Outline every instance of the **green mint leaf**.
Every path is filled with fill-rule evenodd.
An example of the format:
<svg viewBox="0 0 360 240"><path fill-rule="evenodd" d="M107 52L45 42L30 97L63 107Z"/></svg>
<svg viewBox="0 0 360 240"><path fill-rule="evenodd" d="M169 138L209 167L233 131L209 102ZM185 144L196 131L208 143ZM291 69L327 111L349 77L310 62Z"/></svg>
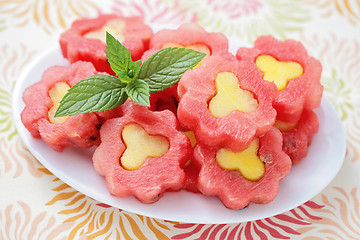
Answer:
<svg viewBox="0 0 360 240"><path fill-rule="evenodd" d="M138 78L148 83L150 91L150 94L156 92L161 91L171 86L175 83L179 81L183 73L187 70L195 66L204 58L206 54L189 49L183 48L166 48L158 51L145 60L141 66Z"/></svg>
<svg viewBox="0 0 360 240"><path fill-rule="evenodd" d="M121 71L116 75L120 80L122 82L126 84L127 84L134 79L130 77L129 76L129 71L131 70L123 70Z"/></svg>
<svg viewBox="0 0 360 240"><path fill-rule="evenodd" d="M106 32L106 49L107 53L106 55L109 63L112 70L117 74L123 70L128 70L130 63L132 63L131 55L129 50L124 46L115 38L110 34L110 33Z"/></svg>
<svg viewBox="0 0 360 240"><path fill-rule="evenodd" d="M129 65L129 68L125 70L123 70L116 74L117 78L118 76L120 80L125 83L129 83L131 81L135 79L137 79L140 68L141 60L139 60L135 62L131 62Z"/></svg>
<svg viewBox="0 0 360 240"><path fill-rule="evenodd" d="M149 87L147 83L139 79L136 79L132 81L126 86L125 90L127 94L130 98L132 100L138 104L141 105L150 106L150 102L149 99L150 95L149 91Z"/></svg>
<svg viewBox="0 0 360 240"><path fill-rule="evenodd" d="M125 91L126 84L122 82L116 77L109 75L103 75L99 74L97 75L93 75L89 77L82 80L69 89L61 101L59 106L56 112L55 117L61 116L74 115L81 113L94 112L98 112L107 110L112 109L119 106L126 101L127 97L127 93Z"/></svg>

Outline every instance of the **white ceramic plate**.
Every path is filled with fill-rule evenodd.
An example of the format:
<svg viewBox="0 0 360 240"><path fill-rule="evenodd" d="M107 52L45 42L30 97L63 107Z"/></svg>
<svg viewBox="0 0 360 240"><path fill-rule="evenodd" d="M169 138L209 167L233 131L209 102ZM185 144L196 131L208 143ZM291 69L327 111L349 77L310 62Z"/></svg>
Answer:
<svg viewBox="0 0 360 240"><path fill-rule="evenodd" d="M84 194L103 203L125 210L151 217L181 222L202 223L213 224L243 222L260 219L276 215L292 209L306 202L324 189L336 175L342 165L345 154L345 138L342 125L336 113L327 99L323 98L320 107L316 110L320 123L319 133L315 136L306 158L293 167L289 175L281 181L279 194L271 203L262 205L252 204L243 210L232 210L225 208L221 202L215 197L209 197L184 191L173 193L167 193L157 202L153 204L143 204L132 197L119 198L111 196L108 191L104 178L98 175L92 165L91 157L94 149L86 150L67 149L60 153L53 150L41 140L33 138L23 125L20 119L20 114L25 106L22 100L22 93L26 87L40 80L44 70L53 65L69 65L68 61L63 58L59 47L55 47L45 52L35 61L31 64L18 80L13 95L13 113L16 126L20 136L34 156L51 172L66 183ZM239 47L232 45L232 49Z"/></svg>

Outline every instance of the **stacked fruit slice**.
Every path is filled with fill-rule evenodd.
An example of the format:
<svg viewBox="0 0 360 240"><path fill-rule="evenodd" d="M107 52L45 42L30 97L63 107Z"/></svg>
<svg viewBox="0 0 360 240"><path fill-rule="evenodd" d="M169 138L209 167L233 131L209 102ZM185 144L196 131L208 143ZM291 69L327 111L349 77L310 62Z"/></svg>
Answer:
<svg viewBox="0 0 360 240"><path fill-rule="evenodd" d="M108 63L106 55L106 45L105 41L106 31L111 33L129 49L133 60L139 60L145 50L147 50L150 39L153 34L152 29L144 23L140 17L123 17L113 14L101 15L96 18L86 18L75 21L70 28L61 35L60 40L60 44L63 55L72 63L80 60L92 62L97 70L103 72L107 72L110 74L114 74Z"/></svg>
<svg viewBox="0 0 360 240"><path fill-rule="evenodd" d="M56 151L61 151L66 147L89 148L99 143L99 133L98 126L100 123L95 113L90 113L80 114L73 116L58 118L54 118L54 114L59 104L59 102L65 94L67 90L81 80L87 77L97 73L94 67L91 63L78 61L70 66L54 66L46 70L43 75L41 80L26 89L23 94L23 100L26 105L21 115L21 119L24 125L35 138L41 138Z"/></svg>

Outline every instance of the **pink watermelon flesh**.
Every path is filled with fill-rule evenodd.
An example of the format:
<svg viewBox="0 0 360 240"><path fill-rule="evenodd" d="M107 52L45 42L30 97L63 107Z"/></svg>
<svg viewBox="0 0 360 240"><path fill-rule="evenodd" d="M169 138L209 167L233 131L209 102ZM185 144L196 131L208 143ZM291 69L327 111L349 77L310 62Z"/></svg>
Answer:
<svg viewBox="0 0 360 240"><path fill-rule="evenodd" d="M100 112L95 112L101 124L103 124L106 120L117 117L121 117L123 115L122 110L122 108L118 107L116 108Z"/></svg>
<svg viewBox="0 0 360 240"><path fill-rule="evenodd" d="M200 193L200 192L198 188L197 181L200 169L200 168L191 158L190 161L191 161L189 165L185 166L184 169L186 177L184 187L185 190L195 193Z"/></svg>
<svg viewBox="0 0 360 240"><path fill-rule="evenodd" d="M149 109L153 111L161 111L166 109L172 111L176 116L177 112L178 101L177 88L178 84L177 83L172 86L162 91L154 93L150 95L150 107Z"/></svg>

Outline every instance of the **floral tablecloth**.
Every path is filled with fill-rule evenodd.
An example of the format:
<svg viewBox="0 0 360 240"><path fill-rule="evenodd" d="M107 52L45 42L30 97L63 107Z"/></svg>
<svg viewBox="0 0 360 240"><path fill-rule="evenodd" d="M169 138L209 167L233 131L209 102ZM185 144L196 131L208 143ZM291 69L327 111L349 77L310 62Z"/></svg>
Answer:
<svg viewBox="0 0 360 240"><path fill-rule="evenodd" d="M360 2L355 0L304 0L300 1L274 0L180 0L140 0L132 1L124 0L106 1L84 0L1 0L0 6L0 239L8 240L21 239L360 239L360 68ZM142 16L148 24L169 24L176 25L191 21L199 23L209 31L223 32L228 36L252 44L258 35L269 34L281 39L290 38L301 40L311 55L321 60L323 67L322 81L325 96L331 101L343 123L347 140L347 150L343 166L337 176L326 189L304 204L290 211L269 218L243 223L214 225L208 224L194 224L161 220L139 215L107 206L84 195L64 183L45 168L35 159L22 142L13 123L11 98L15 83L26 66L43 51L58 43L59 35L76 19L82 16L95 16L101 13L116 13L126 16Z"/></svg>

